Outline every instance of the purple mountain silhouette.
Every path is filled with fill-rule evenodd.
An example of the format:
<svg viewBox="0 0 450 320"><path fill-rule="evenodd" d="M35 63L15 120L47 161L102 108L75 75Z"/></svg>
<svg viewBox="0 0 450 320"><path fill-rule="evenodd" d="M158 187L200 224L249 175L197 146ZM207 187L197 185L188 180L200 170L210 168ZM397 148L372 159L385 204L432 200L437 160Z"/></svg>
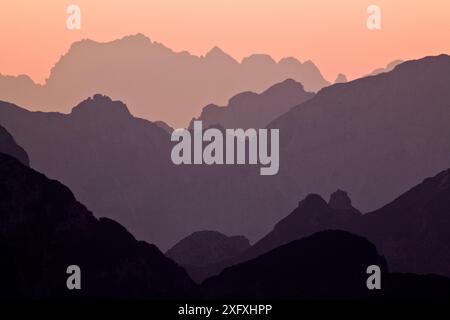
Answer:
<svg viewBox="0 0 450 320"><path fill-rule="evenodd" d="M23 106L31 110L69 112L72 107L87 97L100 92L120 101L126 101L134 115L151 120L161 120L173 127L186 127L191 119L200 113L201 107L211 103L224 104L229 97L243 91L259 92L275 83L291 78L302 83L308 91L316 91L329 84L322 76L316 66L310 60L302 63L292 57L276 62L268 55L253 55L246 58L240 63L216 47L204 56L198 57L185 52L175 52L159 43L153 42L142 34L138 34L106 43L100 43L90 40L84 40L74 43L66 54L56 63L44 85L36 85L26 76L14 77L0 76L0 100L7 101Z"/></svg>
<svg viewBox="0 0 450 320"><path fill-rule="evenodd" d="M227 267L251 260L276 248L320 231L331 229L342 229L364 236L376 245L379 251L387 260L391 271L424 274L433 273L450 277L450 253L448 249L450 245L450 235L448 231L450 227L450 169L440 173L434 177L425 180L390 203L375 211L362 215L351 204L349 197L342 190L333 193L328 204L320 196L312 194L303 199L294 211L275 225L272 231L244 252L219 262L203 265L196 268L187 268L192 278L199 283Z"/></svg>
<svg viewBox="0 0 450 320"><path fill-rule="evenodd" d="M291 79L288 79L271 87L262 93L258 94L251 92L246 92L238 94L230 99L227 106L218 106L211 104L203 108L201 115L196 119L192 120L189 128L192 128L193 120L201 120L205 128L213 126L220 126L224 128L241 128L245 129L252 128L264 128L273 120L286 112L291 108L313 97L314 93L305 92L303 86L299 83Z"/></svg>
<svg viewBox="0 0 450 320"><path fill-rule="evenodd" d="M278 177L282 182L284 193L292 199L303 197L312 192L326 196L338 188L348 191L352 196L355 206L365 212L378 208L388 202L426 177L432 176L449 165L450 153L450 127L447 123L450 118L450 92L448 84L450 80L450 56L442 55L403 63L390 72L324 88L315 97L296 107L272 122L268 127L280 129L280 169Z"/></svg>
<svg viewBox="0 0 450 320"><path fill-rule="evenodd" d="M256 166L173 166L170 158L171 146L169 134L154 123L133 117L124 105L101 96L84 101L69 114L30 112L8 103L0 103L0 117L2 124L28 152L32 167L69 186L78 198L97 214L118 220L139 238L155 243L165 251L187 234L200 230L216 230L225 234L241 234L254 241L260 238L304 197L311 192L324 196L340 188L351 193L354 206L365 212L381 207L428 176L432 176L447 166L450 155L450 128L447 121L450 117L450 93L447 86L450 81L450 57L443 55L404 63L387 73L325 88L311 99L291 109L268 126L280 129L280 171L278 175L269 177L260 176Z"/></svg>

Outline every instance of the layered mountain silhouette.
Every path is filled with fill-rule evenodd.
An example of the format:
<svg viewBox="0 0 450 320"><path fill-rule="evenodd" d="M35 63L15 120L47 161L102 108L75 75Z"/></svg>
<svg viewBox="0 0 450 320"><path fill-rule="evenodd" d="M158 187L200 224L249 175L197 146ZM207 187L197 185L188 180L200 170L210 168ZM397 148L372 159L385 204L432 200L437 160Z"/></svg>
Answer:
<svg viewBox="0 0 450 320"><path fill-rule="evenodd" d="M333 85L323 89L311 99L292 109L272 122L268 127L280 129L280 170L278 174L284 193L292 199L302 197L311 192L326 196L338 188L348 191L352 196L355 207L365 212L379 208L427 177L432 176L449 166L450 152L450 128L447 123L450 118L450 55L442 55L406 62L395 67L393 71L340 84Z"/></svg>
<svg viewBox="0 0 450 320"><path fill-rule="evenodd" d="M348 82L347 78L345 74L339 73L336 78L335 82L334 82L335 84L340 83L344 83Z"/></svg>
<svg viewBox="0 0 450 320"><path fill-rule="evenodd" d="M158 245L162 250L166 250L187 234L199 230L215 230L228 234L245 234L254 237L261 227L266 233L277 213L274 209L264 215L250 213L249 208L255 208L261 212L264 208L275 208L274 204L284 204L282 195L276 192L268 196L267 186L257 184L255 180L260 179L258 167L252 166L177 166L172 163L171 154L172 143L168 132L157 124L132 116L124 104L101 95L96 95L75 106L70 114L31 112L8 103L0 103L0 117L5 126L28 152L33 168L67 185L81 202L100 217L107 217L117 220L133 233L136 237ZM245 185L244 193L238 195L238 190Z"/></svg>
<svg viewBox="0 0 450 320"><path fill-rule="evenodd" d="M2 253L0 272L5 276L0 285L0 298L11 299L185 299L193 297L207 299L225 298L254 299L375 299L412 298L417 299L448 298L450 294L450 279L439 276L389 273L385 259L370 242L363 238L343 231L330 231L320 232L273 249L249 261L226 269L219 275L206 280L201 286L196 286L189 278L183 269L167 258L153 245L138 241L123 227L115 221L105 218L97 219L80 203L65 186L31 169L15 158L0 152L0 248ZM228 237L216 232L200 232L188 237L172 250L172 254L194 264L206 264L228 254L236 254L248 247L248 241L242 237ZM439 216L436 203L447 199L449 170L420 185L381 210L392 210L387 213L373 212L368 219L409 209L411 200L420 212L428 211L419 205L424 202L432 211L431 219ZM328 207L341 213L346 212L345 219L361 219L360 214L352 207L349 199L343 191L338 191L330 197ZM82 271L82 290L71 291L66 288L67 268L71 265L78 265ZM377 265L382 269L381 282L382 290L368 290L366 283L368 275L366 271L369 265ZM317 195L311 195L298 205L303 210L324 209L322 214L327 215L326 203ZM0 150L13 146L14 142L8 133L9 140L0 139ZM193 252L191 258L184 255L185 250ZM205 242L210 242L211 247L204 246ZM214 257L214 250L220 250Z"/></svg>
<svg viewBox="0 0 450 320"><path fill-rule="evenodd" d="M269 234L256 243L241 256L239 260L244 260L267 252L274 248L322 230L333 228L340 228L364 236L376 245L378 249L386 258L392 271L401 272L410 272L422 274L434 273L450 277L450 235L448 231L450 227L450 170L446 170L431 178L425 180L390 203L375 211L362 215L352 207L348 197L342 195L342 191L333 194L328 204L319 196L311 195L305 198L291 214L279 222Z"/></svg>
<svg viewBox="0 0 450 320"><path fill-rule="evenodd" d="M329 84L311 61L301 62L294 58L286 58L277 62L267 55L252 55L238 62L218 48L214 48L204 56L198 57L185 52L175 52L161 44L152 41L141 33L105 43L86 40L75 42L53 67L44 85L34 84L30 78L24 75L18 77L0 76L0 100L11 102L33 110L67 112L75 105L87 97L100 92L113 98L127 102L133 114L139 117L151 120L161 120L176 128L186 127L191 119L200 113L201 107L211 103L225 104L228 98L243 91L259 92L278 82L291 78L302 83L307 91L316 91Z"/></svg>
<svg viewBox="0 0 450 320"><path fill-rule="evenodd" d="M390 267L393 271L405 271L422 274L433 273L444 275L450 277L450 228L450 168L431 178L426 179L421 183L382 208L364 215L347 228L353 232L363 235L373 242L388 260Z"/></svg>
<svg viewBox="0 0 450 320"><path fill-rule="evenodd" d="M29 164L29 159L27 154L23 148L16 144L14 138L10 135L8 131L0 125L0 153L8 154L9 155L17 159L23 164L28 166Z"/></svg>
<svg viewBox="0 0 450 320"><path fill-rule="evenodd" d="M280 246L324 230L333 229L340 229L364 236L376 245L379 251L387 260L391 270L397 272L406 272L422 274L436 273L450 278L450 236L448 232L450 225L450 170L445 170L434 177L429 178L380 209L363 215L352 206L350 198L344 191L339 190L332 194L328 203L320 195L311 194L301 201L298 206L293 212L276 224L272 231L245 251L240 254L216 263L205 264L200 267L187 269L194 281L200 282L229 266L244 262L266 253Z"/></svg>
<svg viewBox="0 0 450 320"><path fill-rule="evenodd" d="M140 298L163 299L192 297L195 292L195 286L184 270L167 258L153 245L137 241L126 229L116 222L106 218L96 219L83 205L79 203L65 186L25 166L13 157L0 153L0 244L2 250L2 259L0 265L1 274L5 275L0 286L0 297L10 299L116 298ZM66 286L66 268L72 264L81 267L82 290L69 291Z"/></svg>
<svg viewBox="0 0 450 320"><path fill-rule="evenodd" d="M279 300L288 299L338 299L423 298L427 299L438 298L448 298L450 291L450 279L431 275L421 276L410 274L403 274L389 273L385 259L378 253L376 247L365 239L343 231L324 231L279 247L252 260L226 269L219 275L206 280L202 285L206 291L208 297L226 299L275 299ZM367 267L371 265L378 265L382 271L381 290L369 290L366 285L367 276Z"/></svg>
<svg viewBox="0 0 450 320"><path fill-rule="evenodd" d="M197 118L192 120L189 128L193 128L193 121L198 120L202 121L203 127L219 126L225 128L241 128L245 129L252 128L264 128L273 120L286 112L292 107L312 98L315 94L305 91L302 84L290 79L271 87L262 93L258 94L251 92L246 92L238 94L230 99L227 106L219 106L211 104L203 108L201 115Z"/></svg>
<svg viewBox="0 0 450 320"><path fill-rule="evenodd" d="M84 101L69 114L30 112L8 103L0 103L0 117L2 124L28 152L32 167L69 186L79 200L99 216L105 216L119 221L137 237L157 244L164 252L187 234L200 230L216 230L225 234L241 234L254 241L261 238L303 198L312 192L324 197L339 188L350 192L355 207L365 212L379 208L421 181L447 167L450 156L450 128L447 124L450 117L450 94L448 88L450 81L450 56L444 55L403 63L390 72L324 88L311 99L291 109L270 124L269 128L280 128L280 170L277 176L260 176L257 166L173 166L170 157L172 144L168 132L151 122L133 117L124 104L99 95Z"/></svg>

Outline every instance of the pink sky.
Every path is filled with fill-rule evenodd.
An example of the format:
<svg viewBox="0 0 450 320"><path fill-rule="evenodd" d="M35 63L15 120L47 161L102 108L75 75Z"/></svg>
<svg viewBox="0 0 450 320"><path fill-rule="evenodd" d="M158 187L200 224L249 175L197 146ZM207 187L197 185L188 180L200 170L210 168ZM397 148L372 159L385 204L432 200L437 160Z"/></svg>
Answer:
<svg viewBox="0 0 450 320"><path fill-rule="evenodd" d="M450 52L450 0L340 0L316 0L312 1L290 0L134 0L121 1L101 0L0 0L0 73L12 75L27 74L38 82L43 82L58 59L65 53L73 42L85 38L101 41L110 41L130 34L143 33L153 40L160 42L177 51L187 50L193 54L202 55L214 46L218 46L239 60L243 57L253 53L267 53L278 59L291 55L302 61L313 60L328 80L334 81L337 73L343 72L350 78L361 76L396 59L410 59ZM371 3L382 7L382 30L372 32L366 28L367 8ZM81 30L71 31L66 28L66 9L69 4L78 4L81 9Z"/></svg>

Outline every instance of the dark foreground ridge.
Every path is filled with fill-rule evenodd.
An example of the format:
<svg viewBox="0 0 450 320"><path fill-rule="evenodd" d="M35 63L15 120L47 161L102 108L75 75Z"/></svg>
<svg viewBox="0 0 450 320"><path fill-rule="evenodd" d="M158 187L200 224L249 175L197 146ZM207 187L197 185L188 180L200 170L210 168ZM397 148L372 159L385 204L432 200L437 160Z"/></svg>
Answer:
<svg viewBox="0 0 450 320"><path fill-rule="evenodd" d="M193 283L184 270L162 254L155 246L137 240L118 223L106 218L97 219L81 204L77 202L68 188L56 181L48 179L43 175L23 165L15 159L4 154L0 154L0 247L2 258L0 264L0 274L8 276L1 280L0 297L11 299L18 298L37 299L90 298L161 299L190 297L195 292ZM67 275L66 270L69 265L78 265L82 271L82 290L68 290L66 286Z"/></svg>

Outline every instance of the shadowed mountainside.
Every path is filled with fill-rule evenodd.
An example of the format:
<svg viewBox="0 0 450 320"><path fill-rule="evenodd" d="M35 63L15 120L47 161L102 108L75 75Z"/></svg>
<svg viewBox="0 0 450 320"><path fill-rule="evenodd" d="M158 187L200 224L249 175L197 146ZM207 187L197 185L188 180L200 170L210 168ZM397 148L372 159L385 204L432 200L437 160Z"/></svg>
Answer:
<svg viewBox="0 0 450 320"><path fill-rule="evenodd" d="M0 266L1 275L9 275L2 280L0 287L0 297L11 299L21 298L34 299L95 298L140 298L163 299L192 297L195 292L195 286L184 270L167 258L153 245L138 241L120 225L114 221L106 218L96 219L83 205L76 201L70 190L58 182L47 178L43 175L23 165L15 159L4 154L0 154L0 247L3 251ZM66 286L67 275L66 270L69 265L78 265L81 269L82 290L69 291Z"/></svg>
<svg viewBox="0 0 450 320"><path fill-rule="evenodd" d="M294 58L285 58L277 62L267 55L258 54L250 56L238 62L218 48L214 48L204 56L198 57L185 52L175 52L161 44L153 41L141 34L138 34L109 42L101 43L90 40L84 40L73 43L68 52L62 56L52 69L49 77L44 85L37 85L27 76L12 77L8 76L0 76L0 100L11 102L33 110L67 112L75 105L87 97L100 92L117 100L126 101L134 115L150 120L161 120L176 128L186 127L191 119L201 112L201 107L211 103L224 104L229 97L244 91L260 92L275 83L291 78L302 83L307 91L316 91L329 84L322 76L316 66L310 60L303 63Z"/></svg>

